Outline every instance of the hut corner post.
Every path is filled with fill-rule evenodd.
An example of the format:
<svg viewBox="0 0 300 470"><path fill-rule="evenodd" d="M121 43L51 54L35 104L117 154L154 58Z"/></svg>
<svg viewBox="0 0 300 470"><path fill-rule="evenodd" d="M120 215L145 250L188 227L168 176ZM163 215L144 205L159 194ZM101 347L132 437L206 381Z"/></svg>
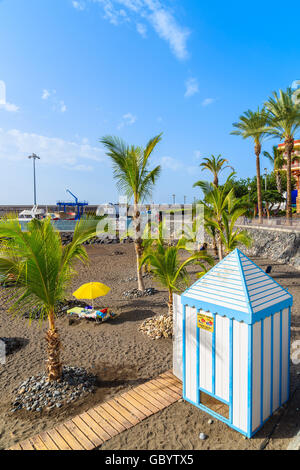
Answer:
<svg viewBox="0 0 300 470"><path fill-rule="evenodd" d="M181 302L181 298L178 294L173 294L173 373L178 379L183 380L183 359L182 355L183 345L183 307Z"/></svg>

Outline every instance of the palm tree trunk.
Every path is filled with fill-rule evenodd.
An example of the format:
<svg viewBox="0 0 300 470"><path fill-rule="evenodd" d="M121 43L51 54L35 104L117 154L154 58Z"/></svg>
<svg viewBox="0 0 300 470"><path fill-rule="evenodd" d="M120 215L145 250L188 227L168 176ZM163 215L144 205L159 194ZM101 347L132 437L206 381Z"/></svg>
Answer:
<svg viewBox="0 0 300 470"><path fill-rule="evenodd" d="M220 235L220 231L219 234L217 231L216 236L216 240L218 252L219 261L221 261L223 258L223 245L222 240ZM219 229L217 230L222 231L223 231L223 227L224 229L222 222L221 217L218 217L217 221Z"/></svg>
<svg viewBox="0 0 300 470"><path fill-rule="evenodd" d="M169 316L173 316L173 295L172 290L169 290L169 297L168 304Z"/></svg>
<svg viewBox="0 0 300 470"><path fill-rule="evenodd" d="M54 310L50 311L48 316L49 324L49 329L46 334L47 348L48 358L46 362L47 364L47 373L49 381L58 381L61 379L62 371L62 364L60 361L60 355L61 343L59 337L58 332L55 326L54 315Z"/></svg>
<svg viewBox="0 0 300 470"><path fill-rule="evenodd" d="M274 170L275 172L276 182L277 190L280 194L282 193L282 189L281 176L278 170Z"/></svg>
<svg viewBox="0 0 300 470"><path fill-rule="evenodd" d="M217 255L218 257L218 250L216 238L216 235L213 235L213 249L216 257Z"/></svg>
<svg viewBox="0 0 300 470"><path fill-rule="evenodd" d="M220 237L218 237L218 254L219 260L220 262L223 258L223 249L222 242Z"/></svg>
<svg viewBox="0 0 300 470"><path fill-rule="evenodd" d="M260 166L260 162L261 144L257 143L255 146L256 163L257 183L257 191L258 207L259 219L259 223L262 223L263 212L262 203L261 184Z"/></svg>
<svg viewBox="0 0 300 470"><path fill-rule="evenodd" d="M286 211L286 221L287 225L291 225L292 221L292 176L291 172L292 154L294 150L294 141L293 137L290 136L286 138L285 143L285 149L287 156L287 190Z"/></svg>
<svg viewBox="0 0 300 470"><path fill-rule="evenodd" d="M135 246L136 256L137 270L138 288L140 291L144 291L145 289L142 272L142 270L140 266L140 262L142 255L143 251L141 234L140 213L138 209L138 205L136 201L135 200L134 207L134 215L135 237Z"/></svg>
<svg viewBox="0 0 300 470"><path fill-rule="evenodd" d="M269 203L267 202L266 203L266 207L267 217L269 220L270 216Z"/></svg>

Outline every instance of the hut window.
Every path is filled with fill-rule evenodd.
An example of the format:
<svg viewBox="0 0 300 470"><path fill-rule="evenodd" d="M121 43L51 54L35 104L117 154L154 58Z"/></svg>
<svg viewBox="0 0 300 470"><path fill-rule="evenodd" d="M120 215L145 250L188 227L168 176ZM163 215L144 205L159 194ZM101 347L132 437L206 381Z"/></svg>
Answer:
<svg viewBox="0 0 300 470"><path fill-rule="evenodd" d="M210 409L216 413L224 417L225 418L229 419L229 406L213 397L201 391L200 392L200 403L206 407Z"/></svg>

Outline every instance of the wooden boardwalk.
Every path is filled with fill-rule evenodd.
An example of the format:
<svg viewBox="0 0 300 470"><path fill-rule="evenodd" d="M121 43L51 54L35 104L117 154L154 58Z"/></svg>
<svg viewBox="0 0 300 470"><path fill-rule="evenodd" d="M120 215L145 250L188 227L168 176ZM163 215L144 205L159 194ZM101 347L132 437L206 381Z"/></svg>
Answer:
<svg viewBox="0 0 300 470"><path fill-rule="evenodd" d="M63 423L48 431L43 432L13 446L8 450L92 450L100 446L106 441L146 419L148 417L160 411L179 400L182 395L182 383L169 371L151 380L105 402Z"/></svg>

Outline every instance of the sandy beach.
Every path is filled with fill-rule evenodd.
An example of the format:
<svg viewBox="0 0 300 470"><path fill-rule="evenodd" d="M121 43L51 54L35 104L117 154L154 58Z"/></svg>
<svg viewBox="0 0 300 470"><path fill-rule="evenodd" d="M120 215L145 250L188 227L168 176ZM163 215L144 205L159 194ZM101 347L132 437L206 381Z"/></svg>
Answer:
<svg viewBox="0 0 300 470"><path fill-rule="evenodd" d="M30 326L26 318L13 318L6 312L6 305L1 304L0 321L0 336L24 339L22 348L8 356L6 364L0 367L0 449L7 448L15 443L67 419L127 389L152 378L172 367L172 341L164 339L153 341L137 330L144 319L167 311L167 294L150 278L145 279L145 287L155 287L160 291L153 296L129 300L122 296L124 291L137 287L136 281L129 279L136 276L135 267L134 248L132 244L92 246L88 247L90 263L79 268L70 293L85 282L100 281L113 288L100 306L108 306L121 315L116 319L100 325L84 321L70 326L66 316L58 318L57 323L63 344L62 359L65 365L84 367L96 375L98 380L96 392L73 404L51 412L33 413L24 411L10 412L14 389L29 376L36 375L44 371L45 357L45 346L44 337L47 325L33 321ZM294 395L288 407L272 418L252 440L245 439L238 433L214 419L212 424L208 424L210 416L185 402L178 402L142 423L105 443L100 449L258 449L279 419L279 423L266 449L286 449L290 439L300 427L300 395L298 390ZM255 262L263 268L272 264L272 276L292 293L294 300L292 320L292 341L300 338L300 272L287 265L256 258ZM293 365L291 386L293 391L300 381L300 376ZM198 436L201 431L209 436L206 441L200 441ZM191 280L195 280L195 267L189 268Z"/></svg>

